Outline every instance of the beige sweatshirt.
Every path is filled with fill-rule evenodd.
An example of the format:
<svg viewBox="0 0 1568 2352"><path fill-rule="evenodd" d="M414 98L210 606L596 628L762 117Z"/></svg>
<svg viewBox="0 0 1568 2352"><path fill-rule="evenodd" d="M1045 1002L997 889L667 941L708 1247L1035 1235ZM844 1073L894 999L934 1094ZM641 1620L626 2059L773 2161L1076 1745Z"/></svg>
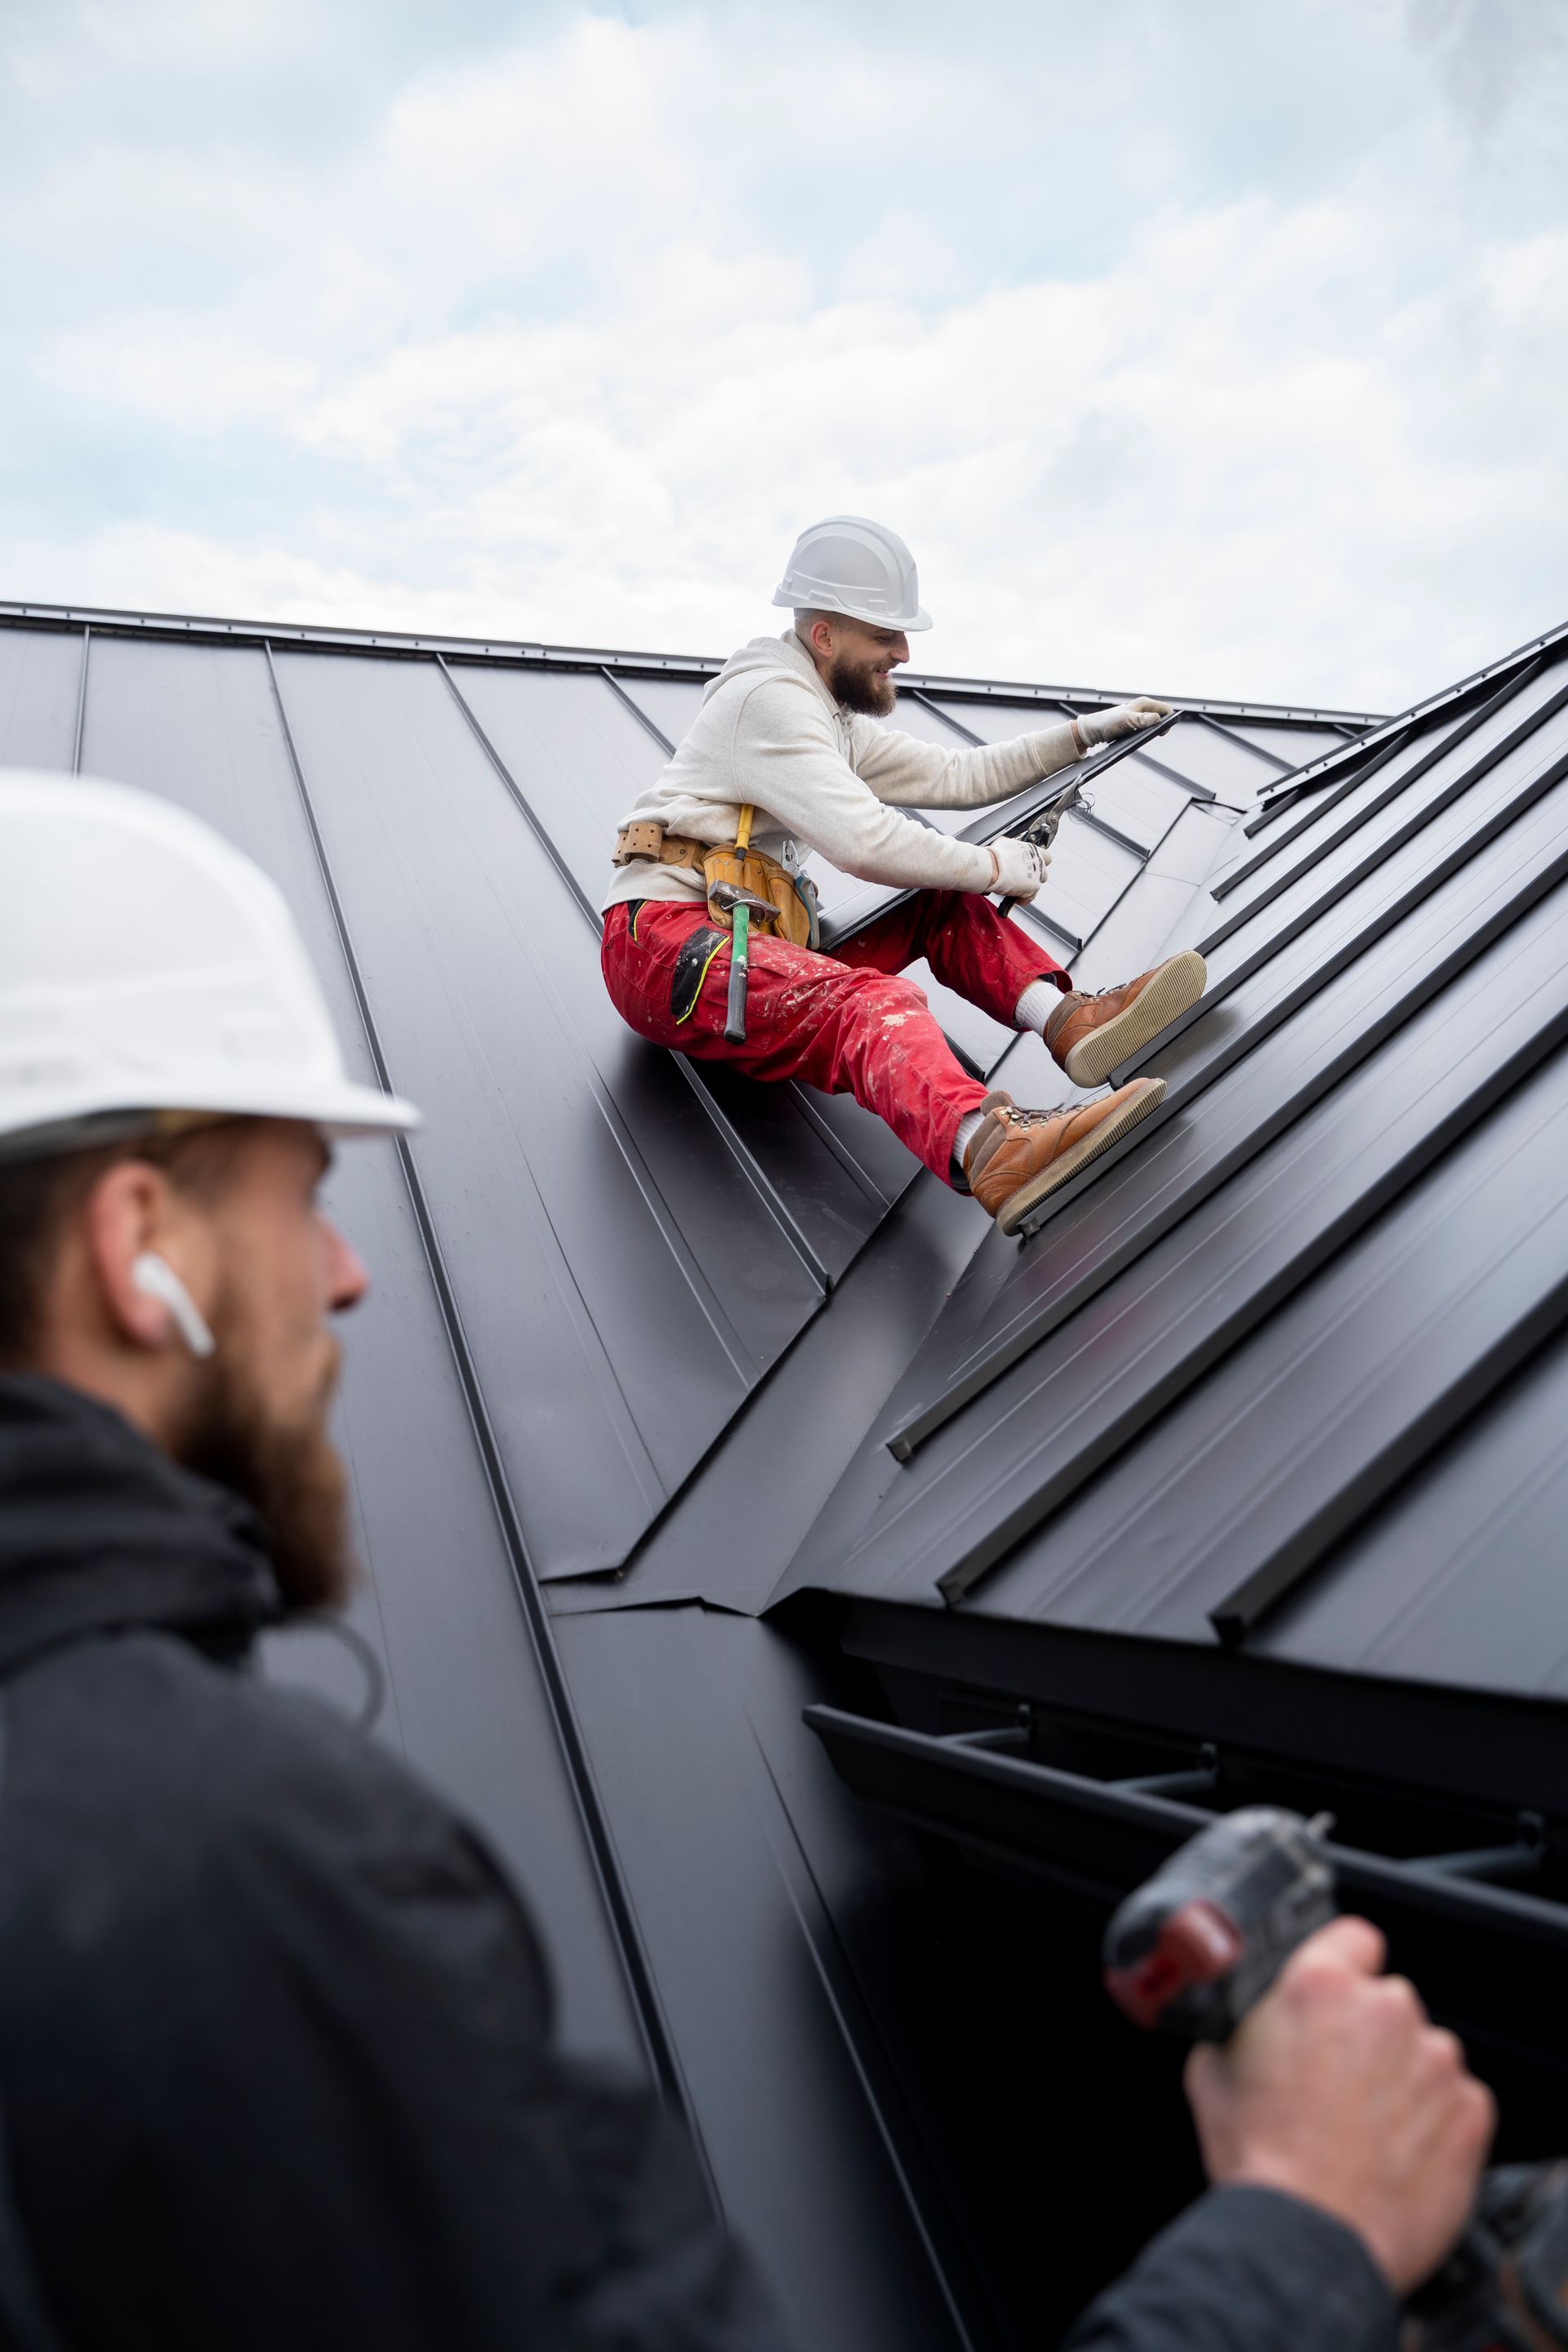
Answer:
<svg viewBox="0 0 1568 2352"><path fill-rule="evenodd" d="M810 655L791 628L780 638L763 635L738 651L708 687L695 723L669 761L619 823L655 819L669 833L714 845L734 840L742 803L755 805L752 843L795 871L808 849L858 879L900 887L987 890L993 873L988 852L897 814L898 807L977 807L1001 801L1077 758L1069 725L1062 724L994 745L944 750L840 707L821 680ZM637 861L616 870L601 907L644 898L696 902L705 895L700 870Z"/></svg>

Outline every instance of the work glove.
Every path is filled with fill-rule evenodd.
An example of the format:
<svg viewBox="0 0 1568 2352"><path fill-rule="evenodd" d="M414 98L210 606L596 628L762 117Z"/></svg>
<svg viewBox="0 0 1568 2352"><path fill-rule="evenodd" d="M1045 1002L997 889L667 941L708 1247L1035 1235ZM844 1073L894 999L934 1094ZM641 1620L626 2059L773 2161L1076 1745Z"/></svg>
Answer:
<svg viewBox="0 0 1568 2352"><path fill-rule="evenodd" d="M989 844L997 869L990 887L1004 897L1025 902L1032 900L1045 881L1050 853L1022 838L1003 835Z"/></svg>
<svg viewBox="0 0 1568 2352"><path fill-rule="evenodd" d="M1087 744L1092 746L1104 744L1135 733L1168 715L1173 706L1147 697L1141 697L1134 701L1089 714L1079 714L1077 722L1079 730Z"/></svg>

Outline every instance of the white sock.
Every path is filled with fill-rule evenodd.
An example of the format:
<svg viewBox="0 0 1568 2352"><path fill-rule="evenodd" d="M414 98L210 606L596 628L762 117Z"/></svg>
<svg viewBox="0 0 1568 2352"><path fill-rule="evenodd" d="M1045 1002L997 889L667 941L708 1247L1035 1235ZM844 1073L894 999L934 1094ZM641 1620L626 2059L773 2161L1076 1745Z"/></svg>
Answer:
<svg viewBox="0 0 1568 2352"><path fill-rule="evenodd" d="M962 1118L956 1131L952 1156L955 1164L962 1174L965 1155L986 1114L978 1109Z"/></svg>
<svg viewBox="0 0 1568 2352"><path fill-rule="evenodd" d="M1042 977L1032 981L1026 988L1016 1004L1015 1021L1019 1027L1032 1030L1043 1037L1047 1020L1062 1001L1062 992L1053 981Z"/></svg>

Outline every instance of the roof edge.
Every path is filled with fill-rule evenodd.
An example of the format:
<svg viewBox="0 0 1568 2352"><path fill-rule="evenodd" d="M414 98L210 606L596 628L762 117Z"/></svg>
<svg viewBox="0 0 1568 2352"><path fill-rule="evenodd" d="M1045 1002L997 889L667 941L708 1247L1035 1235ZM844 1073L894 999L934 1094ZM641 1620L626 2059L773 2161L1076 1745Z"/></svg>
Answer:
<svg viewBox="0 0 1568 2352"><path fill-rule="evenodd" d="M1373 722L1373 727L1358 744L1342 746L1322 754L1281 779L1276 791L1265 794L1261 823L1294 802L1296 794L1358 753L1370 752L1514 670L1555 651L1568 637L1567 621L1535 636L1500 657L1384 719Z"/></svg>
<svg viewBox="0 0 1568 2352"><path fill-rule="evenodd" d="M448 656L506 666L594 670L706 680L718 673L726 657L552 646L537 641L351 628L0 600L0 623L123 635L321 647L405 657ZM1096 708L1148 689L1103 689L910 672L900 683L927 692L1017 701L1070 702ZM1348 711L1302 704L1279 704L1170 694L1161 697L1187 710L1236 719L1347 725L1359 730L1383 726L1387 714Z"/></svg>

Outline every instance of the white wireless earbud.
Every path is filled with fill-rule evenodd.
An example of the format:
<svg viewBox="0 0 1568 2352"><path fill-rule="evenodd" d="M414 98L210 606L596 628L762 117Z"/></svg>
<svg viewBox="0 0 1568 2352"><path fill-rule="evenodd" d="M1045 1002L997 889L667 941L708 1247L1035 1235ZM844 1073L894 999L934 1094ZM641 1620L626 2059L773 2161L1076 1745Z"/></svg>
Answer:
<svg viewBox="0 0 1568 2352"><path fill-rule="evenodd" d="M165 1305L178 1331L193 1356L202 1360L213 1355L216 1345L211 1331L183 1281L161 1255L147 1251L135 1258L131 1270L131 1279L140 1292Z"/></svg>

